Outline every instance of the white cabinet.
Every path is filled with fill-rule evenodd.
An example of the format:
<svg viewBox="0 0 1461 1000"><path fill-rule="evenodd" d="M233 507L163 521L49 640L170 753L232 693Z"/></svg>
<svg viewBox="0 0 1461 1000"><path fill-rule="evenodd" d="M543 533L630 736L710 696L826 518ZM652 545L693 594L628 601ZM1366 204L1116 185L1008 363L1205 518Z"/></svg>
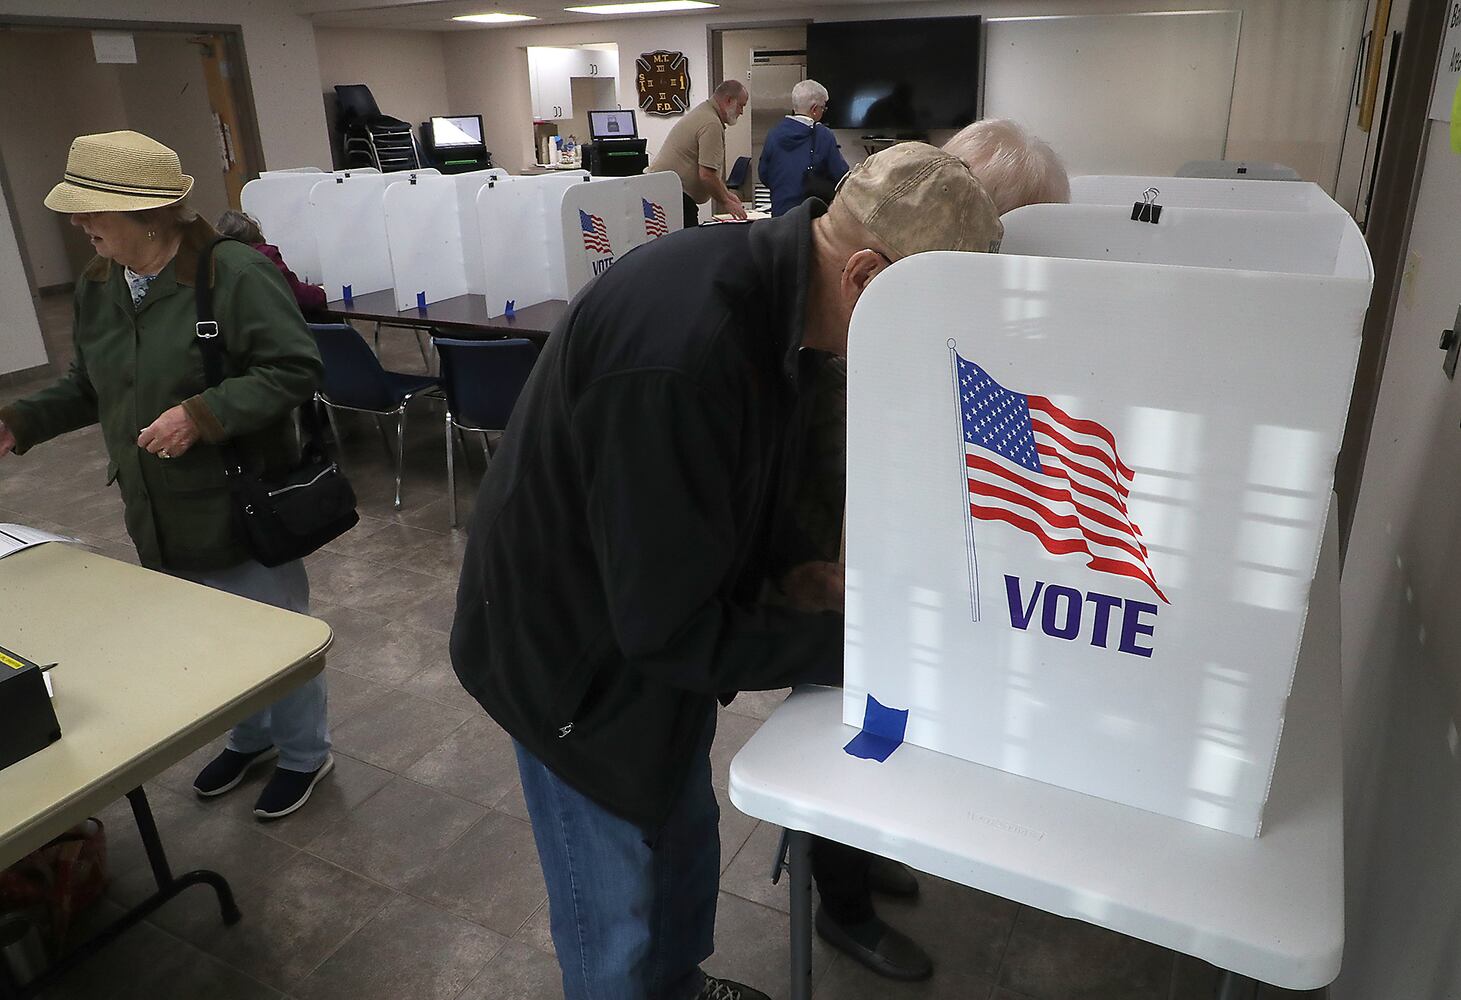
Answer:
<svg viewBox="0 0 1461 1000"><path fill-rule="evenodd" d="M571 89L571 65L576 59L580 50L545 47L528 47L531 88L531 99L533 115L536 120L550 120L567 119L573 116Z"/></svg>
<svg viewBox="0 0 1461 1000"><path fill-rule="evenodd" d="M572 103L571 80L576 77L605 78L615 81L617 88L618 57L614 50L544 47L528 47L532 109L535 120L555 120L572 119L574 112Z"/></svg>

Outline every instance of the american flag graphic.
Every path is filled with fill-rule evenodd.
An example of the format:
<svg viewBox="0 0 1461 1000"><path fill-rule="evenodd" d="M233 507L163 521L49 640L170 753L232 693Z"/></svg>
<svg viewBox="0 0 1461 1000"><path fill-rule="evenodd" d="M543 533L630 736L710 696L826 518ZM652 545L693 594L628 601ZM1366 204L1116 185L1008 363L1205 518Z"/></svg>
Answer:
<svg viewBox="0 0 1461 1000"><path fill-rule="evenodd" d="M579 210L583 243L586 250L607 255L613 253L606 227L601 217Z"/></svg>
<svg viewBox="0 0 1461 1000"><path fill-rule="evenodd" d="M974 519L1002 521L1033 535L1047 551L1055 555L1082 554L1091 570L1133 578L1146 583L1163 602L1170 603L1157 584L1140 531L1128 513L1127 502L1134 473L1121 461L1113 434L1099 422L1073 417L1044 396L1013 392L997 383L985 370L950 349L955 358L970 514Z"/></svg>
<svg viewBox="0 0 1461 1000"><path fill-rule="evenodd" d="M667 235L668 227L665 212L661 205L642 198L645 231L648 238L653 239Z"/></svg>

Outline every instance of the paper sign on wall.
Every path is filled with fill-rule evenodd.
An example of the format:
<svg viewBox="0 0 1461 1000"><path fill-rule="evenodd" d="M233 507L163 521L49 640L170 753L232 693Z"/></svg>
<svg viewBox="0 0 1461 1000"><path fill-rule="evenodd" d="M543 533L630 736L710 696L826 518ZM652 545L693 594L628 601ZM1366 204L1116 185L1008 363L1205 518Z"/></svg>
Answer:
<svg viewBox="0 0 1461 1000"><path fill-rule="evenodd" d="M1454 107L1461 85L1461 0L1448 0L1448 10L1446 16L1446 27L1433 92L1429 118L1440 121L1455 122L1456 114Z"/></svg>

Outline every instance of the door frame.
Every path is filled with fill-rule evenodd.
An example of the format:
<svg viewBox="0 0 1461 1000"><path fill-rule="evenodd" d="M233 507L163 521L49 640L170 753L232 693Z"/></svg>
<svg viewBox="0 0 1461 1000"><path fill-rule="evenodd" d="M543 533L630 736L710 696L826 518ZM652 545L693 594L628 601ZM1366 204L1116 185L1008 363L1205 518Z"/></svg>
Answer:
<svg viewBox="0 0 1461 1000"><path fill-rule="evenodd" d="M1430 128L1428 117L1431 93L1449 4L1415 0L1410 5L1403 31L1383 142L1378 155L1365 234L1375 274L1370 304L1363 326L1360 351L1343 438L1335 472L1335 486L1339 500L1341 560L1346 552L1353 524L1403 276L1407 250L1424 167L1423 152Z"/></svg>

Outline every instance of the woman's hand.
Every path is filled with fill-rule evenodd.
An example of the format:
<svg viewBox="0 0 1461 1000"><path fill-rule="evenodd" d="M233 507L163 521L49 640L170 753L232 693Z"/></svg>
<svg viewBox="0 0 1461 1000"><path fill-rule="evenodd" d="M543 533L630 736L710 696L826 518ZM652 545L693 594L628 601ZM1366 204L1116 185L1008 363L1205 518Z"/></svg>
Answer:
<svg viewBox="0 0 1461 1000"><path fill-rule="evenodd" d="M199 439L200 434L192 419L180 404L164 412L150 425L142 430L137 440L138 446L153 454L165 459L180 457Z"/></svg>
<svg viewBox="0 0 1461 1000"><path fill-rule="evenodd" d="M3 421L0 421L0 457L3 457L13 451L17 443L16 439L12 431L5 425Z"/></svg>

